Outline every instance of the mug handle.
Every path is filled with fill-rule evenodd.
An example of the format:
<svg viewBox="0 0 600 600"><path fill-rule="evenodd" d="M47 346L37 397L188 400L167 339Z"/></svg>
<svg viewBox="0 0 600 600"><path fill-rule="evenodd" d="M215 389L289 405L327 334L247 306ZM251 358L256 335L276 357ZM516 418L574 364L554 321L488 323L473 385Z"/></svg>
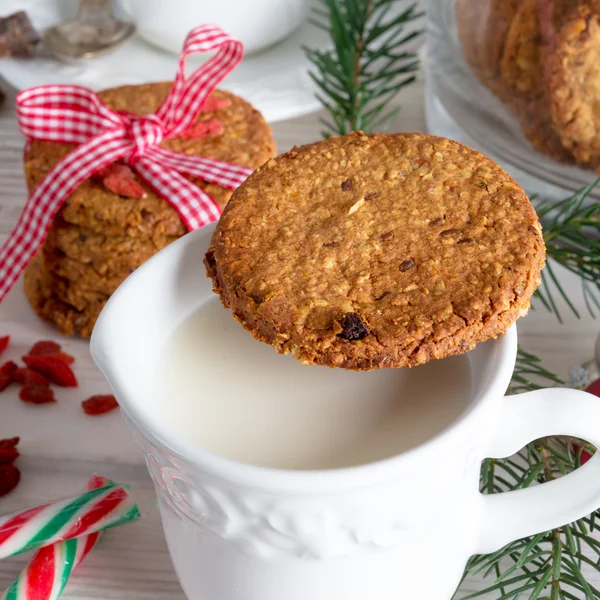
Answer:
<svg viewBox="0 0 600 600"><path fill-rule="evenodd" d="M486 554L497 550L510 542L573 522L591 513L600 507L600 452L597 452L587 463L573 472L556 480L529 488L497 494L480 495L482 504L480 536L475 553ZM486 457L503 458L516 453L533 440L551 435L565 435L581 438L600 448L600 398L582 391L563 388L549 388L503 398L495 426L497 433L486 450Z"/></svg>

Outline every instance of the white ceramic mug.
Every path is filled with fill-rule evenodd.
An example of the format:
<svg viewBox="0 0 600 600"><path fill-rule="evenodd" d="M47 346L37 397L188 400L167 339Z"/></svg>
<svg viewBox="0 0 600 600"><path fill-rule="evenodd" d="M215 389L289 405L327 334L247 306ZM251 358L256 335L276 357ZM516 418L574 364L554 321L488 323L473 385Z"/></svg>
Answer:
<svg viewBox="0 0 600 600"><path fill-rule="evenodd" d="M135 23L140 36L150 43L175 54L179 54L186 35L193 26L203 23L214 23L243 42L246 53L252 53L272 45L285 38L301 24L308 11L308 0L262 0L256 1L240 0L120 0L120 4L124 11Z"/></svg>
<svg viewBox="0 0 600 600"><path fill-rule="evenodd" d="M555 388L504 398L515 362L517 338L514 326L504 337L481 344L468 355L473 375L473 399L465 413L440 435L404 454L364 466L330 471L284 471L245 465L213 454L181 439L158 419L152 407L156 400L152 376L163 345L179 324L212 297L211 282L206 278L202 262L213 226L186 235L139 268L115 293L100 316L92 338L92 356L109 381L121 405L124 417L143 453L157 490L163 523L172 559L185 593L192 600L450 600L470 554L492 552L508 542L576 520L600 507L600 456L594 456L584 467L558 480L524 490L484 497L478 490L480 463L486 457L507 457L538 437L556 434L576 436L600 446L600 399L583 392Z"/></svg>

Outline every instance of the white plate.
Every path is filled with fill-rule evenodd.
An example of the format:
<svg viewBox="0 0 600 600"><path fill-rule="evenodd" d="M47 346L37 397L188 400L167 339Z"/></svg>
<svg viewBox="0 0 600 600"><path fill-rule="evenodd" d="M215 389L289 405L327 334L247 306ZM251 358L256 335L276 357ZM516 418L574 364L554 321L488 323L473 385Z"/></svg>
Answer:
<svg viewBox="0 0 600 600"><path fill-rule="evenodd" d="M258 54L246 57L234 72L223 82L222 87L243 97L255 106L271 123L304 115L319 109L321 104L314 97L315 87L308 75L309 63L305 56L301 46L306 45L312 48L323 47L328 43L325 32L305 22L298 30L283 42ZM71 63L66 63L50 57L27 59L0 59L0 75L18 90L33 86L53 83L82 85L95 89L173 79L177 65L177 57L147 44L140 37L136 37L122 47L103 56ZM57 3L46 0L1 0L0 5L2 14L9 14L18 10L26 10L36 28L41 31L66 17L64 12L59 11ZM193 57L188 62L188 71L201 62Z"/></svg>

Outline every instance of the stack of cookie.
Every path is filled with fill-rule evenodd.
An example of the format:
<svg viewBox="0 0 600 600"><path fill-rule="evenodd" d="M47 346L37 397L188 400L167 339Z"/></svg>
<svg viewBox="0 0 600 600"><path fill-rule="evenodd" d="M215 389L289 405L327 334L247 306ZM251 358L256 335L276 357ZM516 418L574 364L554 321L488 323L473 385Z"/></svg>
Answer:
<svg viewBox="0 0 600 600"><path fill-rule="evenodd" d="M596 0L457 0L456 7L458 27L465 58L478 78L496 95L518 115L524 133L536 149L563 163L576 163L596 170L600 170L600 113L596 108L600 98L600 3Z"/></svg>
<svg viewBox="0 0 600 600"><path fill-rule="evenodd" d="M54 221L46 241L25 272L25 292L30 303L40 317L55 324L63 334L89 337L99 314L109 297L123 280L147 259L187 232L176 211L133 173L126 165L115 165L106 173L100 173L82 183L68 198ZM162 142L163 147L182 153L216 159L255 168L273 156L275 148L271 130L260 113L244 100L227 92L215 91L207 101L198 120L206 122L207 136L199 139L173 138ZM115 110L144 114L154 113L169 91L171 84L167 82L110 89L99 94L102 101ZM25 155L25 173L30 192L64 155L73 150L72 145L35 140ZM193 180L223 207L233 192L199 180ZM116 171L119 177L107 177Z"/></svg>

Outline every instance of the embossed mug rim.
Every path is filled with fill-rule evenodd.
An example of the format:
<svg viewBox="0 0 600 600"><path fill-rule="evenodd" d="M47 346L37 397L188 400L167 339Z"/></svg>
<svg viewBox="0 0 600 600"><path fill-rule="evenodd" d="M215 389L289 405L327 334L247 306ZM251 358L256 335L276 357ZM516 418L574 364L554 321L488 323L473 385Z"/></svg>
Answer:
<svg viewBox="0 0 600 600"><path fill-rule="evenodd" d="M184 278L190 276L181 265L196 266L195 276L204 276L204 268L201 261L214 229L213 225L187 234L161 251L134 272L111 297L99 318L93 333L90 348L93 360L106 377L119 400L122 410L147 436L152 438L181 460L215 476L245 485L296 494L340 491L368 486L397 477L400 473L419 469L440 454L441 448L463 443L474 421L478 420L487 403L505 395L515 363L517 348L517 332L514 324L505 335L481 344L469 354L480 352L483 346L488 347L487 369L477 372L473 368L474 392L468 407L456 420L441 432L422 444L400 454L367 464L337 469L311 470L285 470L246 464L218 455L182 438L155 415L144 400L144 395L138 391L127 366L123 364L122 336L114 334L133 319L144 320L144 304L153 302L152 285L159 294L161 276L178 271ZM127 310L128 298L139 303L139 298L145 299L135 314ZM205 301L198 297L197 308ZM486 381L477 381L484 376Z"/></svg>

